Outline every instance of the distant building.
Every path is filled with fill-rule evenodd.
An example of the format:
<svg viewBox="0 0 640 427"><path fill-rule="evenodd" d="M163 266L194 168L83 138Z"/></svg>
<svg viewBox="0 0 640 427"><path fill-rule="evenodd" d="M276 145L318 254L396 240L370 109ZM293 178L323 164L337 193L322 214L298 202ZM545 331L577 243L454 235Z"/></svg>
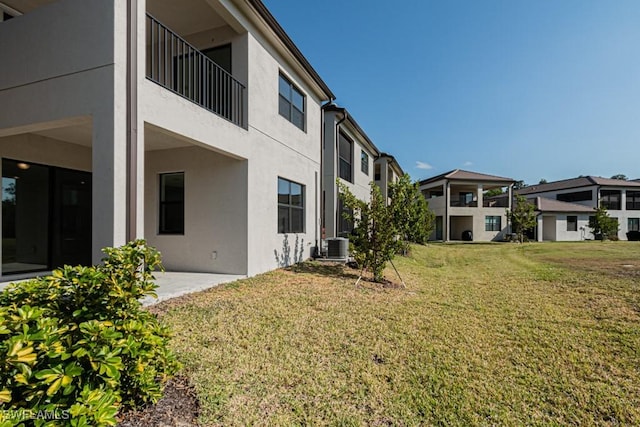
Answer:
<svg viewBox="0 0 640 427"><path fill-rule="evenodd" d="M510 231L505 210L511 208L513 179L457 169L420 181L419 186L422 193L429 203L429 207L435 214L435 229L429 240L451 241L456 240L493 241L503 240ZM493 189L502 189L504 197L485 198L485 192Z"/></svg>
<svg viewBox="0 0 640 427"><path fill-rule="evenodd" d="M610 216L618 221L619 228L618 239L627 240L626 232L640 230L640 182L619 180L592 176L587 176L528 186L515 192L534 202L539 213L535 236L537 241L576 241L594 238L588 226L590 216L594 215L594 209L601 205L606 208Z"/></svg>

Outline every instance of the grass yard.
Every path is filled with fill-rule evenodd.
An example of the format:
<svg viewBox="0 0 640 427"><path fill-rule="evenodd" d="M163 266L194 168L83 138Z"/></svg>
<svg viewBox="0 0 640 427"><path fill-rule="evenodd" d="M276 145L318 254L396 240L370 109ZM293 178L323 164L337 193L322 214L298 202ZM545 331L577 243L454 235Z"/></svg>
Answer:
<svg viewBox="0 0 640 427"><path fill-rule="evenodd" d="M632 242L434 245L414 248L411 258L396 258L396 263L408 285L407 289L383 289L370 283L354 288L357 272L311 263L266 274L158 306L164 318L175 329L174 347L185 366L185 373L195 385L202 405L201 422L206 425L527 425L640 425L640 244ZM387 278L393 278L395 273L388 269Z"/></svg>

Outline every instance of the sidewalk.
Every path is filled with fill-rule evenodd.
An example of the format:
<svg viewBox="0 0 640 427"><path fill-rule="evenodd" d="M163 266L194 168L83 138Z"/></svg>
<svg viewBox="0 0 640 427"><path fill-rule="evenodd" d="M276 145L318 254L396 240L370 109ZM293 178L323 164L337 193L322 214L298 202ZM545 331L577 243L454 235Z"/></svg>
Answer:
<svg viewBox="0 0 640 427"><path fill-rule="evenodd" d="M148 297L143 300L143 305L152 305L162 301L183 295L204 290L226 283L232 282L247 277L242 275L232 275L224 274L202 273L166 272L163 273L157 272L153 275L155 275L158 287L156 291L158 295L158 299ZM10 283L11 281L0 282L0 291ZM18 282L26 279L14 280Z"/></svg>

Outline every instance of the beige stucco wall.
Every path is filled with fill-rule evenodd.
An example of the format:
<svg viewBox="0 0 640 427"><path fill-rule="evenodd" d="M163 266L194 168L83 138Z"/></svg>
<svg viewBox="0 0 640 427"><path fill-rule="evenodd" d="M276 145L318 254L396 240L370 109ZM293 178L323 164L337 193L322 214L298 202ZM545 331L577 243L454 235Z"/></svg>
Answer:
<svg viewBox="0 0 640 427"><path fill-rule="evenodd" d="M92 149L93 195L93 225L93 243L92 256L95 263L102 258L101 247L124 244L126 235L125 138L126 120L124 100L125 90L125 77L126 1L120 0L107 2L98 0L60 0L3 23L0 27L0 50L3 54L3 65L0 69L0 104L3 110L0 116L0 136L19 135L71 123L78 117L90 117L93 131ZM52 145L45 153L56 151Z"/></svg>
<svg viewBox="0 0 640 427"><path fill-rule="evenodd" d="M246 245L247 237L247 162L230 158L198 147L181 148L146 152L145 175L145 236L149 243L161 251L165 266L169 270L239 274L245 274L247 267ZM162 235L158 234L159 196L159 173L183 172L185 180L185 235Z"/></svg>
<svg viewBox="0 0 640 427"><path fill-rule="evenodd" d="M141 121L162 128L193 145L213 152L228 165L237 163L234 173L244 179L242 192L234 190L228 197L238 197L243 203L235 202L232 210L237 217L231 218L233 226L221 234L213 229L205 230L207 224L200 222L197 228L202 231L197 239L188 239L188 253L198 254L192 262L181 256L185 251L164 251L173 269L185 268L253 275L308 258L319 237L320 158L321 152L320 137L321 133L320 112L321 100L315 97L303 78L299 76L260 35L255 33L248 22L238 17L249 28L249 32L236 36L232 48L234 61L239 61L236 56L247 58L246 70L247 102L247 124L246 129L233 124L144 78L140 79L139 115ZM305 186L305 232L296 234L279 234L277 228L277 190L278 176L296 182ZM302 131L278 113L278 76L281 71L306 95L306 126ZM149 197L145 197L145 232L148 236L155 229L148 222L153 220L157 210ZM226 245L231 238L235 240L232 259L222 258L224 249L219 249L217 263L211 263L211 252ZM156 185L155 174L145 172L145 195ZM203 190L194 178L188 178L185 191L194 191L199 195ZM151 152L148 166L157 169L160 154ZM168 248L170 239L163 236L153 240ZM216 175L210 175L207 180L214 180ZM192 165L198 170L205 167ZM242 226L245 232L237 232ZM186 243L178 245L184 248Z"/></svg>

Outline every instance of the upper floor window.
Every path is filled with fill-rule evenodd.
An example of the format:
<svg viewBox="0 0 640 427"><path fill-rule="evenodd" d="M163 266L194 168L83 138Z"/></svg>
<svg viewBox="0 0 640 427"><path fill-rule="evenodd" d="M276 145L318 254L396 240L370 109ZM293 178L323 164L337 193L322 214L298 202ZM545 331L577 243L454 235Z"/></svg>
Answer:
<svg viewBox="0 0 640 427"><path fill-rule="evenodd" d="M591 189L586 191L574 192L570 193L558 194L556 197L557 200L567 202L587 201L591 201L593 196Z"/></svg>
<svg viewBox="0 0 640 427"><path fill-rule="evenodd" d="M485 231L501 231L501 216L486 216L485 219Z"/></svg>
<svg viewBox="0 0 640 427"><path fill-rule="evenodd" d="M352 182L352 143L343 133L339 133L339 177L349 182Z"/></svg>
<svg viewBox="0 0 640 427"><path fill-rule="evenodd" d="M280 73L279 78L279 114L284 117L303 131L305 130L305 97L301 91L292 83Z"/></svg>
<svg viewBox="0 0 640 427"><path fill-rule="evenodd" d="M304 198L305 186L283 178L278 178L278 233L304 233Z"/></svg>
<svg viewBox="0 0 640 427"><path fill-rule="evenodd" d="M621 198L621 194L620 190L600 190L600 206L605 208L609 210L621 210L621 204L620 200Z"/></svg>
<svg viewBox="0 0 640 427"><path fill-rule="evenodd" d="M567 231L577 231L577 216L567 216Z"/></svg>
<svg viewBox="0 0 640 427"><path fill-rule="evenodd" d="M184 190L184 172L178 172L176 173L170 173L160 174L160 192L159 215L159 234L184 234L184 207L185 203Z"/></svg>
<svg viewBox="0 0 640 427"><path fill-rule="evenodd" d="M640 191L627 191L626 194L626 209L629 210L640 210Z"/></svg>
<svg viewBox="0 0 640 427"><path fill-rule="evenodd" d="M369 157L367 153L363 150L361 150L361 170L364 174L368 176L369 172Z"/></svg>

